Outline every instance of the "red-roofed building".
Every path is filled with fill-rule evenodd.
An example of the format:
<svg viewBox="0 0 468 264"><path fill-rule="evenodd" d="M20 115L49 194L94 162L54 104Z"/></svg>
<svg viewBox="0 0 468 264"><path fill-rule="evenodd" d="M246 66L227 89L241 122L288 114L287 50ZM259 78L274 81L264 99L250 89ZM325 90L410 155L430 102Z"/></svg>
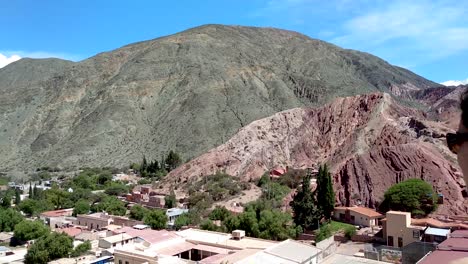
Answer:
<svg viewBox="0 0 468 264"><path fill-rule="evenodd" d="M359 225L369 227L378 225L378 220L384 218L384 216L373 209L368 208L364 207L360 207L354 206L356 207L335 207L334 211L333 216L336 220L349 223L355 225Z"/></svg>
<svg viewBox="0 0 468 264"><path fill-rule="evenodd" d="M468 263L468 230L456 230L450 234L448 239L438 245L436 250L434 252L430 253L418 262L418 264L446 263L450 263L453 261L459 261L457 263Z"/></svg>

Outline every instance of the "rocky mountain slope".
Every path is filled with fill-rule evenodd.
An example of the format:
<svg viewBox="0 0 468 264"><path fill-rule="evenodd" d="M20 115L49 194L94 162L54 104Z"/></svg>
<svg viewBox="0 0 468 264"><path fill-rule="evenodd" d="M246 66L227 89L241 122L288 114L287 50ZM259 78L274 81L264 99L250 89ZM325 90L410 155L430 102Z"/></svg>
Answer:
<svg viewBox="0 0 468 264"><path fill-rule="evenodd" d="M0 70L0 171L31 169L44 165L68 167L93 166L121 166L140 160L144 154L149 158L158 158L171 149L178 151L185 158L191 158L223 143L248 123L284 110L302 106L322 105L336 97L379 91L388 92L401 97L408 97L410 93L436 85L432 82L369 54L346 49L290 31L268 28L207 25L169 36L129 45L113 51L102 53L80 62L74 63L56 60L21 60Z"/></svg>
<svg viewBox="0 0 468 264"><path fill-rule="evenodd" d="M436 191L444 195L445 202L438 212L451 214L466 213L468 208L463 203L462 191L465 185L454 155L445 147L444 134L453 130L442 123L428 120L423 112L400 105L387 94L371 94L337 99L332 103L320 108L298 108L278 113L270 117L253 122L242 129L226 143L183 165L168 175L162 185L167 188L176 188L180 189L203 176L222 171L246 181L259 178L264 172L277 166L295 168L315 168L320 163L328 163L332 169L337 201L344 205L356 204L358 199L366 206L375 207L381 201L384 191L392 185L408 178L421 178L431 183Z"/></svg>

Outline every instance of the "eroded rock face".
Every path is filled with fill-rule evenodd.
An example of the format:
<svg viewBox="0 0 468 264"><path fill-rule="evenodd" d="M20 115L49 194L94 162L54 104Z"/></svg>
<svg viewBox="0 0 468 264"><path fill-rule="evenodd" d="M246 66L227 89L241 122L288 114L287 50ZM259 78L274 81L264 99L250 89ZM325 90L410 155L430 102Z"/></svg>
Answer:
<svg viewBox="0 0 468 264"><path fill-rule="evenodd" d="M374 207L381 201L384 191L394 184L409 178L421 178L431 183L436 191L444 195L446 203L438 209L440 213L466 213L461 192L465 184L460 173L453 154L445 146L443 134L453 130L442 123L428 120L423 112L398 105L388 94L370 94L353 97L341 98L321 108L298 108L278 113L270 117L253 122L243 128L226 143L183 165L168 175L161 185L167 188L182 186L196 180L201 176L211 174L221 170L247 181L259 178L266 170L279 165L295 168L313 168L322 163L328 163L332 169L337 200L340 204L347 205L356 204L359 199L365 206Z"/></svg>

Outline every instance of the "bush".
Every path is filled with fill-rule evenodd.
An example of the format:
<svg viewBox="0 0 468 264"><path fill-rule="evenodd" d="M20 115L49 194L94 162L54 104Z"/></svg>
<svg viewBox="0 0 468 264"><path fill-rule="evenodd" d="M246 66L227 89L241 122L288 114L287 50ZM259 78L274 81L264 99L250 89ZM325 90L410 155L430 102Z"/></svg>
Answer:
<svg viewBox="0 0 468 264"><path fill-rule="evenodd" d="M140 205L134 205L130 210L130 218L141 221L142 220L143 220L145 216L149 211L149 210L145 208Z"/></svg>
<svg viewBox="0 0 468 264"><path fill-rule="evenodd" d="M143 218L144 223L152 228L157 230L166 228L168 219L164 211L160 210L152 210Z"/></svg>
<svg viewBox="0 0 468 264"><path fill-rule="evenodd" d="M49 233L49 230L47 226L45 226L43 222L39 220L35 221L24 220L16 225L14 229L14 236L20 241L27 241L36 239L45 235Z"/></svg>

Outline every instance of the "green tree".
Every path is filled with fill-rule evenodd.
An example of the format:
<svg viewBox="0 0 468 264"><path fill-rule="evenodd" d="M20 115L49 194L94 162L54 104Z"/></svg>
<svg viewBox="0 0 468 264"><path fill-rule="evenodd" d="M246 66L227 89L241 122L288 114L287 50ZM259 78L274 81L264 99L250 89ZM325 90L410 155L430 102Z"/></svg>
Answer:
<svg viewBox="0 0 468 264"><path fill-rule="evenodd" d="M19 204L21 201L20 191L16 189L15 192L15 205L19 205Z"/></svg>
<svg viewBox="0 0 468 264"><path fill-rule="evenodd" d="M328 223L323 225L317 230L316 235L316 241L319 242L329 237L333 234L329 224Z"/></svg>
<svg viewBox="0 0 468 264"><path fill-rule="evenodd" d="M11 207L11 199L12 199L11 195L7 192L6 192L3 197L2 199L1 206L2 208L6 209Z"/></svg>
<svg viewBox="0 0 468 264"><path fill-rule="evenodd" d="M212 220L219 220L223 221L231 215L231 212L223 206L216 206L214 210L210 213L209 218Z"/></svg>
<svg viewBox="0 0 468 264"><path fill-rule="evenodd" d="M331 175L326 164L319 167L319 172L317 178L317 187L316 191L317 195L318 208L325 218L325 219L330 220L334 209L335 201L335 197Z"/></svg>
<svg viewBox="0 0 468 264"><path fill-rule="evenodd" d="M144 223L152 228L158 230L166 228L168 220L168 219L164 211L160 210L152 210L143 218Z"/></svg>
<svg viewBox="0 0 468 264"><path fill-rule="evenodd" d="M165 197L165 207L168 208L173 208L177 206L177 202L176 197L174 192L172 191L170 195L166 196Z"/></svg>
<svg viewBox="0 0 468 264"><path fill-rule="evenodd" d="M70 257L78 257L82 255L83 255L90 250L91 250L91 245L90 241L86 241L80 244L75 248L73 250L70 255L72 256Z"/></svg>
<svg viewBox="0 0 468 264"><path fill-rule="evenodd" d="M240 224L239 217L235 215L231 215L223 221L223 225L224 225L226 229L229 233L237 229L239 229Z"/></svg>
<svg viewBox="0 0 468 264"><path fill-rule="evenodd" d="M426 215L434 211L437 207L437 197L430 184L420 179L409 179L394 185L387 190L384 195L384 201L382 202L381 209L385 211L389 210L394 210L410 212L414 214L419 214Z"/></svg>
<svg viewBox="0 0 468 264"><path fill-rule="evenodd" d="M38 220L34 221L24 220L23 221L17 224L14 229L14 235L18 240L23 241L27 241L36 239L45 235L49 233L49 229L42 221Z"/></svg>
<svg viewBox="0 0 468 264"><path fill-rule="evenodd" d="M174 223L174 227L177 231L178 230L184 226L187 226L191 224L191 219L189 214L188 213L184 213L177 218L176 219Z"/></svg>
<svg viewBox="0 0 468 264"><path fill-rule="evenodd" d="M258 224L260 232L259 237L264 239L277 240L284 240L290 238L296 238L301 232L302 234L302 229L291 223L293 218L288 214L275 209L273 210L265 210L260 213L260 218Z"/></svg>
<svg viewBox="0 0 468 264"><path fill-rule="evenodd" d="M113 183L105 189L105 193L112 196L120 196L128 193L129 189L125 184L119 183Z"/></svg>
<svg viewBox="0 0 468 264"><path fill-rule="evenodd" d="M95 197L100 200L91 206L91 211L96 212L102 212L104 211L110 214L115 215L122 216L126 214L126 208L124 203L115 197L104 194L102 197L99 196Z"/></svg>
<svg viewBox="0 0 468 264"><path fill-rule="evenodd" d="M34 195L31 183L29 185L29 191L28 195L29 193L29 198L33 199L34 197Z"/></svg>
<svg viewBox="0 0 468 264"><path fill-rule="evenodd" d="M182 162L182 161L179 155L175 152L171 150L167 156L165 160L165 163L167 167L167 170L170 171L178 167Z"/></svg>
<svg viewBox="0 0 468 264"><path fill-rule="evenodd" d="M38 189L35 183L33 190L33 193L32 198L35 199L39 199L40 197L38 194Z"/></svg>
<svg viewBox="0 0 468 264"><path fill-rule="evenodd" d="M219 229L219 227L213 223L214 222L208 219L206 219L201 223L200 228L203 230L214 231L218 231Z"/></svg>
<svg viewBox="0 0 468 264"><path fill-rule="evenodd" d="M294 215L293 219L295 224L302 227L304 229L312 230L318 227L321 216L319 209L317 207L315 198L313 193L310 188L311 175L309 173L303 178L302 185L298 190L290 204L292 208Z"/></svg>
<svg viewBox="0 0 468 264"><path fill-rule="evenodd" d="M130 218L141 221L142 220L143 220L145 216L149 211L149 210L145 208L140 205L134 205L130 210Z"/></svg>
<svg viewBox="0 0 468 264"><path fill-rule="evenodd" d="M31 216L39 212L39 204L36 200L30 199L24 199L19 205L19 209L25 214L29 216Z"/></svg>
<svg viewBox="0 0 468 264"><path fill-rule="evenodd" d="M67 257L72 252L73 246L73 239L65 234L53 232L36 240L34 244L29 248L25 257L25 264L44 264L56 259Z"/></svg>
<svg viewBox="0 0 468 264"><path fill-rule="evenodd" d="M13 231L15 226L19 223L24 220L24 217L17 211L11 208L9 208L4 210L0 210L0 231L9 232Z"/></svg>
<svg viewBox="0 0 468 264"><path fill-rule="evenodd" d="M82 199L78 201L77 201L73 210L73 216L77 216L79 214L88 214L90 210L90 206L89 201Z"/></svg>

